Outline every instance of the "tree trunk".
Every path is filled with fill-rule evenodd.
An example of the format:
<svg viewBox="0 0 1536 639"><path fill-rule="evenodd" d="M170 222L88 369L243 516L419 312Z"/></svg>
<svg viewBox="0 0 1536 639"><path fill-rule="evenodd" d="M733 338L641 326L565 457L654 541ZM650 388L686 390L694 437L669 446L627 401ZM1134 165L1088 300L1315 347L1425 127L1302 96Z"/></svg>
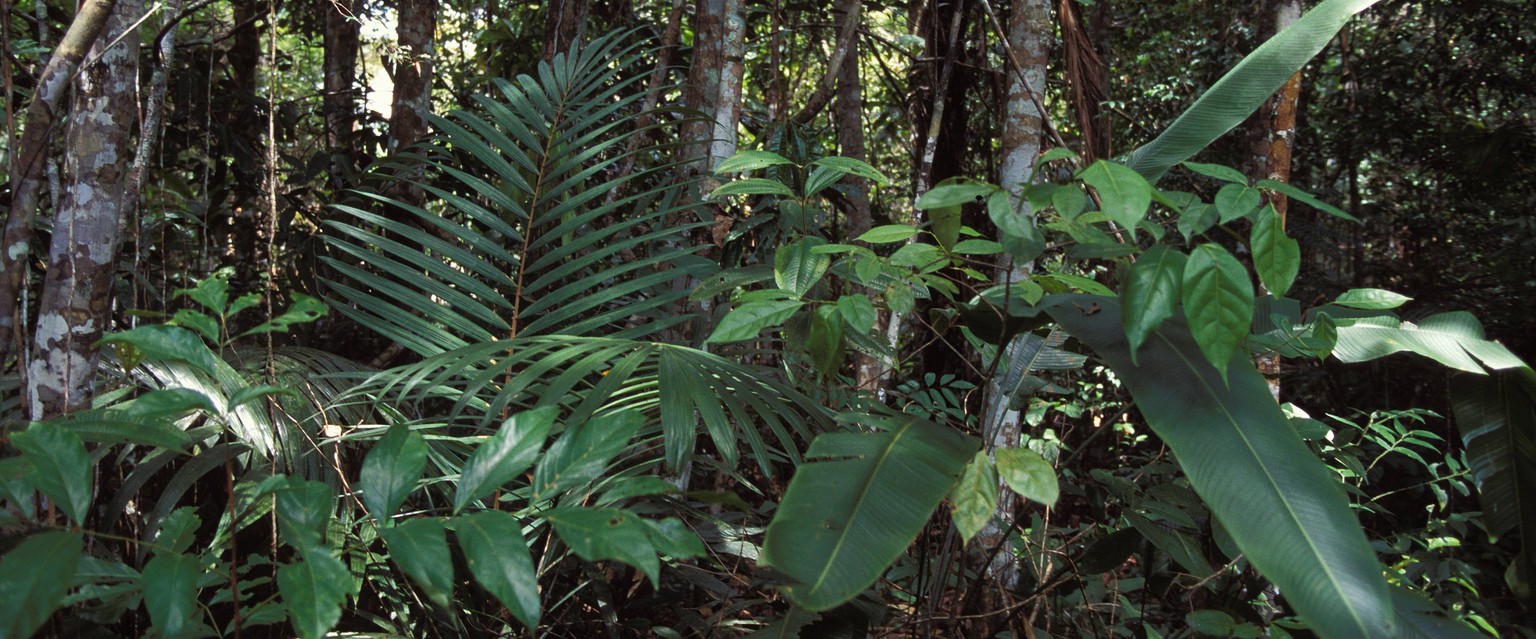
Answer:
<svg viewBox="0 0 1536 639"><path fill-rule="evenodd" d="M725 0L723 8L722 57L723 66L714 113L714 123L710 153L709 167L711 171L723 161L736 153L738 142L738 125L740 120L742 89L744 77L744 59L745 15L743 9L743 0ZM708 185L711 190L718 185Z"/></svg>
<svg viewBox="0 0 1536 639"><path fill-rule="evenodd" d="M1275 96L1258 112L1251 136L1252 150L1247 173L1253 180L1266 179L1289 183L1290 179L1291 157L1294 142L1297 104L1302 76L1300 71L1290 77ZM1268 36L1272 37L1291 25L1299 18L1301 11L1300 0L1273 0L1264 9L1268 14L1270 25ZM1281 371L1279 355L1266 352L1255 359L1256 366L1265 377L1272 395L1278 402L1281 390ZM1274 206L1282 231L1286 226L1288 199L1284 194L1268 193L1266 202Z"/></svg>
<svg viewBox="0 0 1536 639"><path fill-rule="evenodd" d="M97 61L81 70L66 142L65 187L55 221L27 384L27 397L31 418L43 419L88 406L99 355L93 344L101 337L109 320L113 297L112 283L123 213L129 163L132 153L131 132L136 122L136 98L139 38L133 22L142 12L142 0L119 0L111 12L105 33L90 49ZM104 47L122 35L122 41L110 48Z"/></svg>
<svg viewBox="0 0 1536 639"><path fill-rule="evenodd" d="M389 151L402 150L421 139L427 133L423 115L431 111L431 92L434 79L435 37L437 0L400 0L397 15L397 40L401 54L395 65L389 141Z"/></svg>
<svg viewBox="0 0 1536 639"><path fill-rule="evenodd" d="M840 155L868 162L864 131L862 90L859 65L859 42L856 36L848 42L844 60L837 75L837 90L834 118ZM845 238L855 238L871 228L873 224L868 179L847 175L842 182L849 187L847 200ZM860 352L855 354L854 361L856 388L861 390L874 388L886 368L879 357ZM857 11L859 0L845 0L842 11ZM875 299L879 291L865 290L871 299Z"/></svg>
<svg viewBox="0 0 1536 639"><path fill-rule="evenodd" d="M700 0L695 8L693 23L694 37L691 62L684 100L684 107L698 113L684 122L680 132L680 160L687 162L694 174L708 173L712 168L708 159L714 130L716 106L719 102L721 79L726 69L723 47L724 43L725 0Z"/></svg>
<svg viewBox="0 0 1536 639"><path fill-rule="evenodd" d="M1014 0L1008 21L1006 42L1008 90L1002 109L1004 115L998 181L1012 195L1014 213L1034 224L1034 214L1022 196L1023 187L1030 179L1034 164L1040 155L1044 131L1044 116L1040 108L1043 103L1047 65L1052 35L1050 0ZM1015 347L1008 344L997 374L987 383L983 419L983 437L989 449L1016 447L1020 442L1020 412L1008 408L1011 389L1001 387ZM999 501L997 516L977 535L975 548L988 553L1003 544L1016 512L1017 498L1006 485L1000 482L998 487ZM1011 590L1017 586L1018 573L1013 554L1005 549L992 554L988 572L1003 588ZM1033 265L1026 263L1015 263L1006 256L996 275L1001 282L1016 282L1028 277Z"/></svg>
<svg viewBox="0 0 1536 639"><path fill-rule="evenodd" d="M573 44L584 37L589 10L587 0L554 0L546 3L547 9L545 29L546 40L542 56L545 61L551 61L557 54L567 52Z"/></svg>
<svg viewBox="0 0 1536 639"><path fill-rule="evenodd" d="M323 97L322 108L326 125L327 145L331 155L331 178L333 187L341 187L354 168L352 164L355 125L357 113L357 64L360 47L360 24L358 12L363 7L358 0L329 0L324 10L325 21Z"/></svg>
<svg viewBox="0 0 1536 639"><path fill-rule="evenodd" d="M54 126L63 110L63 97L86 53L95 43L106 26L115 0L90 0L84 3L39 77L38 85L28 106L22 137L12 152L9 170L12 192L0 253L3 272L0 276L0 368L4 367L12 348L20 353L25 347L20 331L25 328L19 320L19 302L32 234L32 223L40 204L39 199L45 177L45 166Z"/></svg>

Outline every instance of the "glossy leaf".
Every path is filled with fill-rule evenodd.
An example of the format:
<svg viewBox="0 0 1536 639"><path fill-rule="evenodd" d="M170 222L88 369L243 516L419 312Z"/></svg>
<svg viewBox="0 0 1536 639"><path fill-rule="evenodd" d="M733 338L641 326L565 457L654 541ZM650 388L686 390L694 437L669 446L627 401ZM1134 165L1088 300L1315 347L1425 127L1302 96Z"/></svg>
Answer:
<svg viewBox="0 0 1536 639"><path fill-rule="evenodd" d="M448 544L443 520L434 518L416 518L407 520L390 528L381 529L380 534L388 546L391 560L418 585L430 601L445 608L451 604L453 585L453 563Z"/></svg>
<svg viewBox="0 0 1536 639"><path fill-rule="evenodd" d="M766 178L747 178L726 183L717 188L709 194L710 198L732 195L773 195L792 198L796 196L795 192L780 182Z"/></svg>
<svg viewBox="0 0 1536 639"><path fill-rule="evenodd" d="M793 164L793 162L779 154L767 151L757 150L743 150L720 162L715 168L716 173L721 174L750 171L772 166Z"/></svg>
<svg viewBox="0 0 1536 639"><path fill-rule="evenodd" d="M416 486L426 467L427 447L421 435L411 431L407 424L392 425L374 445L365 458L361 467L358 486L361 490L364 503L372 517L380 522L389 520Z"/></svg>
<svg viewBox="0 0 1536 639"><path fill-rule="evenodd" d="M782 324L801 308L804 302L797 300L779 300L775 301L755 301L744 303L732 309L726 314L706 341L710 343L724 343L755 339L762 330Z"/></svg>
<svg viewBox="0 0 1536 639"><path fill-rule="evenodd" d="M763 546L763 560L795 581L786 590L794 602L812 611L826 610L849 600L871 585L912 541L954 483L979 446L979 442L932 423L909 417L880 420L864 417L887 431L875 433L827 433L816 438L806 455L808 462L799 466L770 525Z"/></svg>
<svg viewBox="0 0 1536 639"><path fill-rule="evenodd" d="M825 241L808 235L778 248L775 254L774 276L776 285L781 289L793 293L795 297L804 297L820 280L831 264L831 255L814 252L815 248L825 244Z"/></svg>
<svg viewBox="0 0 1536 639"><path fill-rule="evenodd" d="M1391 291L1371 288L1349 289L1338 296L1333 303L1340 306L1369 310L1386 310L1398 307L1413 299Z"/></svg>
<svg viewBox="0 0 1536 639"><path fill-rule="evenodd" d="M34 469L30 479L35 487L52 500L77 525L83 524L91 506L92 483L90 458L80 437L55 423L42 422L32 424L26 431L13 435L11 441Z"/></svg>
<svg viewBox="0 0 1536 639"><path fill-rule="evenodd" d="M1227 366L1241 351L1253 316L1254 296L1247 272L1233 256L1218 245L1206 244L1194 248L1184 268L1181 294L1184 312L1202 353L1219 371L1225 371Z"/></svg>
<svg viewBox="0 0 1536 639"><path fill-rule="evenodd" d="M520 522L512 515L499 511L485 511L451 519L470 571L474 578L515 617L530 629L537 628L541 607L537 586L537 575L522 532Z"/></svg>
<svg viewBox="0 0 1536 639"><path fill-rule="evenodd" d="M1521 367L1524 363L1501 344L1485 339L1480 323L1470 314L1458 311L1428 316L1416 324L1389 316L1337 319L1337 341L1333 353L1340 360L1346 362L1365 361L1400 352L1413 352L1455 369L1475 373L1484 373L1484 367L1495 369Z"/></svg>
<svg viewBox="0 0 1536 639"><path fill-rule="evenodd" d="M1145 252L1132 267L1126 280L1122 301L1124 312L1123 322L1133 361L1140 346L1162 322L1177 315L1181 301L1183 276L1188 256L1159 243Z"/></svg>
<svg viewBox="0 0 1536 639"><path fill-rule="evenodd" d="M999 191L990 195L987 200L987 210L989 218L1001 234L1000 242L1006 252L1018 263L1027 263L1033 260L1043 252L1046 245L1044 237L1035 225L1035 221L1028 210L1017 210L1012 203L1012 197L1007 191Z"/></svg>
<svg viewBox="0 0 1536 639"><path fill-rule="evenodd" d="M197 556L177 553L159 553L144 566L142 576L144 587L144 602L157 636L186 638L212 636L216 633L200 622L201 611L197 599L204 570Z"/></svg>
<svg viewBox="0 0 1536 639"><path fill-rule="evenodd" d="M978 451L967 465L958 482L950 492L951 516L964 544L980 532L991 519L996 510L998 499L998 488L997 472L992 459L985 451Z"/></svg>
<svg viewBox="0 0 1536 639"><path fill-rule="evenodd" d="M653 587L658 584L660 564L648 528L636 514L619 509L572 508L555 508L543 513L560 538L579 556L590 561L617 560L639 569L650 581Z"/></svg>
<svg viewBox="0 0 1536 639"><path fill-rule="evenodd" d="M1252 230L1250 244L1253 251L1255 271L1271 295L1284 296L1294 281L1299 271L1301 255L1298 242L1287 236L1281 220L1273 206L1267 206L1260 211Z"/></svg>
<svg viewBox="0 0 1536 639"><path fill-rule="evenodd" d="M1322 637L1393 637L1393 610L1379 564L1335 477L1311 452L1290 427L1262 377L1246 358L1233 358L1224 376L1206 361L1187 324L1177 320L1166 322L1147 340L1138 363L1132 363L1120 323L1120 306L1110 298L1072 295L1047 298L1044 308L1071 334L1092 347L1126 385L1152 429L1170 447L1193 486L1254 566L1274 583ZM1090 315L1081 309L1096 304L1101 310Z"/></svg>
<svg viewBox="0 0 1536 639"><path fill-rule="evenodd" d="M298 636L308 639L324 638L341 619L341 606L352 591L353 577L346 567L328 548L317 546L305 550L300 561L279 567L277 571L277 584L289 614L289 619Z"/></svg>
<svg viewBox="0 0 1536 639"><path fill-rule="evenodd" d="M1262 203L1262 195L1257 189L1237 184L1229 184L1222 187L1217 193L1214 199L1214 204L1219 214L1219 222L1224 223L1251 215Z"/></svg>
<svg viewBox="0 0 1536 639"><path fill-rule="evenodd" d="M1053 467L1038 453L1030 449L1022 448L1000 448L995 451L998 472L1003 481L1016 493L1025 498L1049 507L1055 505L1059 495L1059 482Z"/></svg>
<svg viewBox="0 0 1536 639"><path fill-rule="evenodd" d="M585 485L602 475L613 457L625 450L629 441L644 422L642 416L634 411L627 410L593 418L581 425L568 428L539 461L534 474L535 500L544 500L565 489Z"/></svg>
<svg viewBox="0 0 1536 639"><path fill-rule="evenodd" d="M1082 171L1079 177L1098 192L1103 212L1124 229L1133 230L1146 215L1152 199L1152 187L1144 177L1124 165L1100 159Z"/></svg>
<svg viewBox="0 0 1536 639"><path fill-rule="evenodd" d="M546 406L517 413L505 421L492 437L480 445L465 464L455 493L454 512L459 512L471 502L486 497L524 472L536 461L558 415L558 407Z"/></svg>
<svg viewBox="0 0 1536 639"><path fill-rule="evenodd" d="M217 358L197 334L182 328L161 324L136 327L127 331L110 334L102 338L101 343L125 345L135 349L140 357L154 360L182 362L191 365L210 377L214 377L218 368Z"/></svg>
<svg viewBox="0 0 1536 639"><path fill-rule="evenodd" d="M30 636L48 619L63 600L73 581L83 548L80 533L59 531L48 531L29 536L0 559L0 637L23 639Z"/></svg>

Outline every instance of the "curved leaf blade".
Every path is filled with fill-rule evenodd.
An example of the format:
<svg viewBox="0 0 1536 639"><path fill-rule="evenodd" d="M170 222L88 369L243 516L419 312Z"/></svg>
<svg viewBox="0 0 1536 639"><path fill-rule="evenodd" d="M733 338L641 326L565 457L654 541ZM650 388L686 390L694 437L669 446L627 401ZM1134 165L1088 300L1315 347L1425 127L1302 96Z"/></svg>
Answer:
<svg viewBox="0 0 1536 639"><path fill-rule="evenodd" d="M82 525L90 507L92 490L91 461L82 441L78 435L54 423L42 421L11 437L12 442L23 454L34 470L31 479L35 486L58 505L75 524Z"/></svg>
<svg viewBox="0 0 1536 639"><path fill-rule="evenodd" d="M1140 346L1156 327L1177 314L1182 294L1182 284L1187 256L1162 244L1157 244L1144 253L1132 267L1126 282L1122 300L1124 306L1123 323L1130 345L1133 362Z"/></svg>
<svg viewBox="0 0 1536 639"><path fill-rule="evenodd" d="M487 496L523 472L535 462L559 412L557 406L546 406L519 413L506 420L492 437L478 447L464 466L454 497L454 513L458 512L471 502Z"/></svg>
<svg viewBox="0 0 1536 639"><path fill-rule="evenodd" d="M48 531L29 537L0 559L0 636L21 638L29 637L49 618L65 597L76 572L83 548L82 538L78 532Z"/></svg>
<svg viewBox="0 0 1536 639"><path fill-rule="evenodd" d="M510 514L499 511L486 511L456 518L451 521L471 573L480 584L508 609L518 620L531 629L536 628L540 614L540 602L537 586L537 575L518 520Z"/></svg>
<svg viewBox="0 0 1536 639"><path fill-rule="evenodd" d="M364 503L373 519L381 522L389 520L416 486L426 467L427 448L423 437L418 433L412 432L407 424L395 424L390 427L385 434L373 447L363 461L359 477L359 486L362 490Z"/></svg>
<svg viewBox="0 0 1536 639"><path fill-rule="evenodd" d="M1204 244L1193 249L1184 269L1181 294L1185 316L1203 355L1224 375L1228 363L1238 355L1248 333L1255 303L1252 287L1246 269L1229 253L1218 245Z"/></svg>
<svg viewBox="0 0 1536 639"><path fill-rule="evenodd" d="M388 547L393 561L420 587L429 600L440 606L447 607L451 604L453 585L453 562L447 541L445 528L442 520L434 518L420 518L406 521L396 526L379 530Z"/></svg>

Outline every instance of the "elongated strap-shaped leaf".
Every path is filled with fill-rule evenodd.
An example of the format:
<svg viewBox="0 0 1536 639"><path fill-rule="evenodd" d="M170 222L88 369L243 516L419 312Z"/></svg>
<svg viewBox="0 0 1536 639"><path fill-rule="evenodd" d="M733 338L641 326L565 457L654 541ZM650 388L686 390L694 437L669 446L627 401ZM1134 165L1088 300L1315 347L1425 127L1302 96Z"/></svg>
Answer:
<svg viewBox="0 0 1536 639"><path fill-rule="evenodd" d="M1126 161L1127 165L1154 183L1171 167L1189 158L1238 125L1259 107L1294 74L1327 45L1353 15L1374 4L1376 0L1325 0L1301 17L1291 26L1264 43L1230 70L1157 138L1132 152Z"/></svg>
<svg viewBox="0 0 1536 639"><path fill-rule="evenodd" d="M1450 368L1480 374L1486 369L1504 369L1524 366L1524 362L1499 343L1485 339L1480 323L1470 314L1458 311L1433 315L1416 324L1388 316L1345 319L1338 320L1338 338L1333 354L1342 361L1351 363L1371 360L1400 352L1412 352L1432 359Z"/></svg>
<svg viewBox="0 0 1536 639"><path fill-rule="evenodd" d="M1074 336L1091 346L1126 384L1152 429L1172 450L1192 484L1255 567L1276 584L1316 633L1325 638L1394 637L1393 611L1382 572L1335 476L1315 457L1287 423L1261 375L1246 358L1233 358L1224 377L1206 361L1184 322L1174 318L1153 331L1133 364L1122 326L1118 302L1108 297L1068 295L1047 297L1044 309Z"/></svg>
<svg viewBox="0 0 1536 639"><path fill-rule="evenodd" d="M1452 409L1469 457L1468 461L1478 488L1488 530L1492 535L1501 535L1517 529L1522 547L1521 561L1526 582L1536 579L1536 375L1529 366L1495 371L1488 375L1456 375L1451 380Z"/></svg>
<svg viewBox="0 0 1536 639"><path fill-rule="evenodd" d="M796 581L785 589L793 602L810 611L824 611L851 599L870 586L908 546L979 448L979 441L930 422L907 416L884 423L890 430L874 433L828 433L816 438L806 455L808 461L797 470L766 534L762 560Z"/></svg>

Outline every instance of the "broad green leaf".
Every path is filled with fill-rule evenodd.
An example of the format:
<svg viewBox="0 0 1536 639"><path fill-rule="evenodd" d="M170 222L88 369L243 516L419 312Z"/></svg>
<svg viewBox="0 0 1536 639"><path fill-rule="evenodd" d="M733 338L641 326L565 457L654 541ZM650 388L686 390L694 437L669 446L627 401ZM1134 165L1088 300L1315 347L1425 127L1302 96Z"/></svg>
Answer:
<svg viewBox="0 0 1536 639"><path fill-rule="evenodd" d="M1186 160L1241 123L1264 103L1296 72L1327 45L1352 16L1374 4L1376 0L1324 0L1302 16L1288 28L1271 38L1242 60L1220 79L1153 141L1133 151L1126 164L1151 181L1156 182L1170 168Z"/></svg>
<svg viewBox="0 0 1536 639"><path fill-rule="evenodd" d="M537 584L537 575L518 520L510 514L499 511L484 511L451 520L470 572L479 583L529 629L537 628L541 607Z"/></svg>
<svg viewBox="0 0 1536 639"><path fill-rule="evenodd" d="M1003 252L1002 246L998 243L990 240L969 239L957 242L951 249L953 253L961 255L991 255Z"/></svg>
<svg viewBox="0 0 1536 639"><path fill-rule="evenodd" d="M1077 153L1068 148L1062 147L1058 147L1047 150L1039 155L1035 162L1035 166L1037 167L1048 162L1065 159L1075 159L1079 157Z"/></svg>
<svg viewBox="0 0 1536 639"><path fill-rule="evenodd" d="M792 243L781 246L776 250L774 273L775 283L780 289L792 292L796 298L804 297L817 283L826 272L831 264L831 255L815 253L814 248L825 244L825 240L807 235Z"/></svg>
<svg viewBox="0 0 1536 639"><path fill-rule="evenodd" d="M268 332L287 332L290 325L312 322L327 314L329 310L322 300L300 293L292 293L293 303L285 312L278 316L241 334L241 337Z"/></svg>
<svg viewBox="0 0 1536 639"><path fill-rule="evenodd" d="M709 198L731 195L774 195L793 198L797 195L787 186L775 180L764 178L747 178L726 183L716 189L709 194Z"/></svg>
<svg viewBox="0 0 1536 639"><path fill-rule="evenodd" d="M1432 359L1448 367L1473 373L1482 373L1486 368L1501 369L1523 366L1523 362L1502 345L1484 338L1481 325L1470 314L1463 312L1448 312L1427 317L1416 324L1388 316L1337 319L1337 341L1333 353L1340 360L1346 362L1367 361L1400 352L1412 352Z"/></svg>
<svg viewBox="0 0 1536 639"><path fill-rule="evenodd" d="M534 499L540 501L568 488L585 485L602 475L611 460L626 448L628 443L645 421L640 413L631 409L596 417L578 426L570 427L549 448L539 461L534 474Z"/></svg>
<svg viewBox="0 0 1536 639"><path fill-rule="evenodd" d="M197 302L215 314L227 314L228 303L229 279L234 273L233 268L226 266L215 271L205 278L197 281L193 288L185 288L174 290L174 297L187 297Z"/></svg>
<svg viewBox="0 0 1536 639"><path fill-rule="evenodd" d="M1140 346L1161 323L1177 314L1181 300L1183 275L1187 260L1187 256L1162 244L1157 244L1145 252L1132 267L1126 280L1122 301L1125 310L1123 321L1133 361Z"/></svg>
<svg viewBox="0 0 1536 639"><path fill-rule="evenodd" d="M172 388L147 392L132 400L118 404L114 407L130 418L143 419L176 418L194 410L216 411L217 409L211 400L201 392L187 388Z"/></svg>
<svg viewBox="0 0 1536 639"><path fill-rule="evenodd" d="M187 638L212 636L216 633L201 623L201 609L198 604L199 583L205 571L198 556L172 552L158 554L145 565L142 575L144 591L144 602L157 636Z"/></svg>
<svg viewBox="0 0 1536 639"><path fill-rule="evenodd" d="M708 552L698 534L694 533L683 521L674 516L659 520L645 519L639 520L647 526L647 534L658 553L678 559L705 556Z"/></svg>
<svg viewBox="0 0 1536 639"><path fill-rule="evenodd" d="M229 396L228 407L233 409L260 398L283 395L294 397L301 397L292 388L270 385L248 385L240 388Z"/></svg>
<svg viewBox="0 0 1536 639"><path fill-rule="evenodd" d="M421 434L410 431L409 425L398 423L391 426L382 437L376 442L363 461L359 475L359 483L364 503L375 520L381 522L388 521L414 489L426 466L427 447Z"/></svg>
<svg viewBox="0 0 1536 639"><path fill-rule="evenodd" d="M724 343L755 339L762 330L782 324L804 305L800 300L750 301L735 307L726 314L706 341L710 343Z"/></svg>
<svg viewBox="0 0 1536 639"><path fill-rule="evenodd" d="M1082 171L1079 177L1098 192L1103 213L1122 227L1133 232L1136 227L1145 217L1152 198L1152 187L1144 177L1124 165L1100 159Z"/></svg>
<svg viewBox="0 0 1536 639"><path fill-rule="evenodd" d="M836 305L824 305L816 308L810 318L810 328L806 348L811 355L817 373L824 379L834 379L844 359L843 321Z"/></svg>
<svg viewBox="0 0 1536 639"><path fill-rule="evenodd" d="M78 532L48 531L29 536L0 559L0 637L23 639L31 636L48 619L63 600L73 581L83 548L82 538Z"/></svg>
<svg viewBox="0 0 1536 639"><path fill-rule="evenodd" d="M992 459L985 451L978 451L967 465L958 482L950 492L951 516L964 544L980 532L991 519L996 510L998 501L998 487L997 472Z"/></svg>
<svg viewBox="0 0 1536 639"><path fill-rule="evenodd" d="M1217 193L1214 199L1214 204L1219 214L1219 222L1224 223L1241 218L1247 217L1260 207L1263 201L1261 193L1255 188L1249 187L1245 184L1229 184L1222 187Z"/></svg>
<svg viewBox="0 0 1536 639"><path fill-rule="evenodd" d="M959 239L960 233L963 226L963 211L960 205L953 206L931 207L924 210L929 221L928 229L933 235L939 246L949 251Z"/></svg>
<svg viewBox="0 0 1536 639"><path fill-rule="evenodd" d="M1083 190L1074 184L1064 185L1053 191L1050 204L1061 216L1069 220L1075 219L1087 209L1088 199Z"/></svg>
<svg viewBox="0 0 1536 639"><path fill-rule="evenodd" d="M1297 277L1300 265L1300 251L1298 242L1287 236L1279 216L1273 206L1267 206L1260 211L1252 230L1250 244L1253 250L1255 271L1270 294L1283 297Z"/></svg>
<svg viewBox="0 0 1536 639"><path fill-rule="evenodd" d="M884 225L872 228L859 236L856 240L872 244L891 243L905 241L918 233L917 228L907 225Z"/></svg>
<svg viewBox="0 0 1536 639"><path fill-rule="evenodd" d="M887 186L891 184L891 180L878 170L866 162L851 158L834 156L820 158L813 161L812 165L827 167L842 173L862 177L871 180L880 186Z"/></svg>
<svg viewBox="0 0 1536 639"><path fill-rule="evenodd" d="M1392 608L1380 566L1335 477L1290 428L1262 377L1246 358L1234 358L1224 376L1206 361L1187 325L1176 319L1163 323L1144 344L1138 364L1132 362L1122 334L1119 305L1111 298L1070 295L1046 298L1044 307L1068 332L1094 349L1126 385L1154 432L1169 446L1193 486L1253 565L1287 594L1286 598L1323 638L1393 637ZM1090 314L1081 309L1096 305L1100 311Z"/></svg>
<svg viewBox="0 0 1536 639"><path fill-rule="evenodd" d="M1314 208L1328 213L1337 217L1358 223L1360 220L1338 208L1326 203L1309 193L1287 183L1265 179L1257 182L1256 187L1266 189L1280 193Z"/></svg>
<svg viewBox="0 0 1536 639"><path fill-rule="evenodd" d="M1039 256L1046 246L1045 239L1035 224L1034 216L1024 206L1021 211L1013 206L1013 197L1006 191L999 191L988 196L987 203L988 216L1002 235L1000 242L1007 253L1019 264L1027 263Z"/></svg>
<svg viewBox="0 0 1536 639"><path fill-rule="evenodd" d="M101 343L130 347L135 350L138 359L184 362L193 366L210 377L214 377L218 368L217 358L197 334L179 327L161 324L142 326L126 331L110 334L102 338Z"/></svg>
<svg viewBox="0 0 1536 639"><path fill-rule="evenodd" d="M279 528L284 541L303 551L322 546L323 537L333 516L335 505L335 493L330 485L320 482L288 477L284 487L276 491L276 500Z"/></svg>
<svg viewBox="0 0 1536 639"><path fill-rule="evenodd" d="M90 458L79 436L52 422L33 423L26 431L13 435L11 441L31 465L34 470L30 478L36 488L44 493L77 525L82 526L91 506L92 482Z"/></svg>
<svg viewBox="0 0 1536 639"><path fill-rule="evenodd" d="M155 553L184 553L189 549L201 524L201 520L197 515L197 508L189 506L176 509L161 521L160 530L156 533L153 549Z"/></svg>
<svg viewBox="0 0 1536 639"><path fill-rule="evenodd" d="M1113 292L1101 283L1083 276L1065 273L1047 273L1040 278L1058 282L1069 288L1097 295L1113 295Z"/></svg>
<svg viewBox="0 0 1536 639"><path fill-rule="evenodd" d="M1199 202L1186 206L1181 213L1176 224L1178 229L1187 241L1192 240L1195 236L1200 235L1219 223L1219 214L1215 206L1207 203Z"/></svg>
<svg viewBox="0 0 1536 639"><path fill-rule="evenodd" d="M558 415L558 406L545 406L518 413L507 419L492 437L478 447L465 464L455 492L454 513L459 512L471 502L486 497L524 472L536 461Z"/></svg>
<svg viewBox="0 0 1536 639"><path fill-rule="evenodd" d="M1244 186L1248 186L1248 178L1238 170L1223 165L1202 163L1186 161L1181 163L1187 168L1196 173L1228 182Z"/></svg>
<svg viewBox="0 0 1536 639"><path fill-rule="evenodd" d="M1369 310L1386 310L1398 307L1413 299L1391 291L1371 288L1362 289L1351 289L1341 294L1334 300L1334 304L1345 307Z"/></svg>
<svg viewBox="0 0 1536 639"><path fill-rule="evenodd" d="M903 246L890 256L889 261L894 266L924 269L933 265L944 259L938 247L931 244L921 243L911 243Z"/></svg>
<svg viewBox="0 0 1536 639"><path fill-rule="evenodd" d="M721 174L751 171L772 166L793 164L792 161L776 153L758 150L743 150L720 162L715 168L716 173Z"/></svg>
<svg viewBox="0 0 1536 639"><path fill-rule="evenodd" d="M1451 403L1455 421L1467 451L1468 463L1479 491L1479 499L1488 533L1498 537L1517 530L1523 552L1517 561L1523 563L1525 575L1536 575L1536 480L1536 374L1528 367L1522 366L1495 371L1488 375L1453 375L1450 380Z"/></svg>
<svg viewBox="0 0 1536 639"><path fill-rule="evenodd" d="M1027 499L1050 507L1054 505L1059 495L1059 483L1053 467L1038 453L1029 448L1000 448L995 451L998 471L1002 479L1014 492Z"/></svg>
<svg viewBox="0 0 1536 639"><path fill-rule="evenodd" d="M443 520L435 518L417 518L407 520L393 527L379 530L387 545L391 560L420 587L429 600L445 608L451 604L453 585L453 563L446 537Z"/></svg>
<svg viewBox="0 0 1536 639"><path fill-rule="evenodd" d="M167 323L192 329L210 343L220 343L222 339L221 329L218 320L204 313L190 309L179 309Z"/></svg>
<svg viewBox="0 0 1536 639"><path fill-rule="evenodd" d="M822 618L820 614L808 611L798 606L793 606L782 617L774 619L767 625L747 636L746 639L801 639L801 630Z"/></svg>
<svg viewBox="0 0 1536 639"><path fill-rule="evenodd" d="M965 204L980 203L993 193L999 190L994 185L972 182L963 182L940 185L928 191L917 199L915 206L918 210L953 207Z"/></svg>
<svg viewBox="0 0 1536 639"><path fill-rule="evenodd" d="M806 455L807 462L799 466L768 529L761 559L795 581L787 590L789 598L810 611L826 610L849 600L871 585L910 544L979 447L977 441L935 424L908 416L876 423L889 430L876 433L827 433L816 438Z"/></svg>
<svg viewBox="0 0 1536 639"><path fill-rule="evenodd" d="M878 314L873 304L866 295L859 294L843 295L838 299L837 306L842 317L855 332L861 334L866 334L874 328L878 318Z"/></svg>
<svg viewBox="0 0 1536 639"><path fill-rule="evenodd" d="M634 513L619 509L573 508L562 507L548 510L544 514L562 540L579 556L590 561L617 560L639 569L650 581L653 587L659 583L659 560L645 523Z"/></svg>
<svg viewBox="0 0 1536 639"><path fill-rule="evenodd" d="M1181 291L1184 312L1202 353L1219 371L1223 371L1242 349L1253 316L1254 294L1246 271L1232 255L1218 245L1204 243L1193 250L1185 266Z"/></svg>
<svg viewBox="0 0 1536 639"><path fill-rule="evenodd" d="M299 636L308 639L324 638L340 620L342 604L352 592L353 578L346 566L327 547L317 546L303 550L301 561L279 567L277 571L277 583L288 611L291 624Z"/></svg>

